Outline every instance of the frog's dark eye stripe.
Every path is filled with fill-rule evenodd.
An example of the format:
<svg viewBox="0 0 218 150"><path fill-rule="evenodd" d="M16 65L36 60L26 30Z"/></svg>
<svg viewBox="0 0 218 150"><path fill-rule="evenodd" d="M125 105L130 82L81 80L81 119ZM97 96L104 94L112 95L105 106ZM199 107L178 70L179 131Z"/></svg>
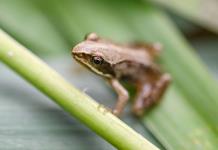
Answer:
<svg viewBox="0 0 218 150"><path fill-rule="evenodd" d="M102 57L98 56L93 56L92 58L92 62L97 65L101 65L103 62L104 61Z"/></svg>

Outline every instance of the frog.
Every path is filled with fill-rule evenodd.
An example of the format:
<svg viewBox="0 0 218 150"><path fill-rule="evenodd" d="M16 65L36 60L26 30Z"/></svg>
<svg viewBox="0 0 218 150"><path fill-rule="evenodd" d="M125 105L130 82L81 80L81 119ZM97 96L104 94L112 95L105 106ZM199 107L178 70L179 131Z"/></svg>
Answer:
<svg viewBox="0 0 218 150"><path fill-rule="evenodd" d="M159 43L147 43L137 42L124 44L122 43L116 43L108 39L99 37L96 33L91 33L86 35L84 41L81 42L75 45L72 50L72 54L73 58L81 64L88 68L88 69L104 78L111 86L115 91L117 95L117 101L112 111L113 114L119 117L122 113L129 99L129 94L127 90L122 83L125 82L129 83L135 87L136 92L132 107L132 112L137 116L142 116L145 112L155 105L159 103L169 86L171 82L171 75L162 71L161 67L157 64L155 60L160 54L162 50L162 45Z"/></svg>

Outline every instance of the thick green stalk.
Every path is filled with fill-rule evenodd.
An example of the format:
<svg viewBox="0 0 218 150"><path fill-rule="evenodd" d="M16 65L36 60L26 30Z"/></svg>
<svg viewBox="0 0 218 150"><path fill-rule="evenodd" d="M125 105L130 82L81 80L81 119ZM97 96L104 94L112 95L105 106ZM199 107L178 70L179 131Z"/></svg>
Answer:
<svg viewBox="0 0 218 150"><path fill-rule="evenodd" d="M74 116L90 128L109 142L119 149L128 150L157 150L157 148L125 124L110 113L104 108L89 97L83 94L73 87L68 83L60 76L56 72L50 68L44 63L21 45L15 41L4 32L0 29L0 60L10 67L24 78L31 83L41 91L52 99L69 113Z"/></svg>

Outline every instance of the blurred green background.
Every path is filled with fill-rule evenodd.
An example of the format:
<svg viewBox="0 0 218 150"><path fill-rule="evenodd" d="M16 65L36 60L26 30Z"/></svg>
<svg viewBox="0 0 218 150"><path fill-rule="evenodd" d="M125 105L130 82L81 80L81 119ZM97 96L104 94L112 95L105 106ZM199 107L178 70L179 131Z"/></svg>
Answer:
<svg viewBox="0 0 218 150"><path fill-rule="evenodd" d="M161 42L164 46L166 52L160 60L163 67L173 75L175 85L161 105L154 109L142 119L133 118L128 107L122 120L161 149L216 149L218 144L218 136L217 111L218 97L212 96L214 91L218 91L217 86L210 86L209 81L214 80L207 78L213 78L200 74L206 70L201 61L205 63L213 77L218 78L218 25L217 21L218 15L218 6L216 1L210 0L193 0L181 2L173 0L136 0L122 1L110 0L49 0L45 1L39 0L0 0L0 27L22 44L45 61L62 75L71 83L104 105L112 107L115 102L116 95L105 83L102 79L78 65L71 57L71 48L77 43L83 39L85 34L92 32L96 32L102 36L121 42L136 41ZM66 150L70 149L81 150L90 149L109 150L116 149L87 128L82 124L64 112L46 97L2 64L0 65L0 149L57 149Z"/></svg>

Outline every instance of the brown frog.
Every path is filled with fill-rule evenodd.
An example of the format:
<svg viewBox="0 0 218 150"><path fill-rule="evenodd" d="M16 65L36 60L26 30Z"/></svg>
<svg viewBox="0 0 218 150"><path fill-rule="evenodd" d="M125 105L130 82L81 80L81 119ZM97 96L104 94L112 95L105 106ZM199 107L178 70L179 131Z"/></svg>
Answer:
<svg viewBox="0 0 218 150"><path fill-rule="evenodd" d="M87 67L94 72L108 80L110 84L114 89L118 95L118 99L114 109L112 111L115 115L119 116L122 112L129 98L128 91L121 85L120 81L125 81L129 82L135 86L137 91L134 103L132 108L134 115L141 116L144 112L145 109L147 109L155 104L159 101L169 85L171 79L170 75L166 73L162 73L158 65L154 63L154 59L161 51L161 44L128 44L126 45L116 44L108 40L100 38L96 33L91 33L86 36L84 41L78 44L73 48L72 53L74 58L79 62Z"/></svg>

